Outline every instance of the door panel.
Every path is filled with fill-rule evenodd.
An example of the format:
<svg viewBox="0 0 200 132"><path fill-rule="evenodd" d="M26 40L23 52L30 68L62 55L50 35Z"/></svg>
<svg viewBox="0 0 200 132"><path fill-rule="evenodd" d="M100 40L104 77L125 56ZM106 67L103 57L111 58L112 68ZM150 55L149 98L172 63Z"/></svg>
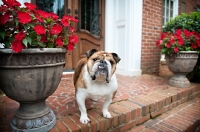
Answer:
<svg viewBox="0 0 200 132"><path fill-rule="evenodd" d="M104 40L105 32L105 0L31 0L32 3L36 4L39 9L47 11L52 11L57 14L61 17L64 15L71 15L78 19L80 21L77 23L73 23L73 25L77 30L77 34L79 38L79 40L77 44L75 49L73 51L69 51L66 55L66 62L65 69L74 69L78 61L82 58L86 57L85 52L86 54L86 51L94 48L100 50L104 50L104 44L105 38Z"/></svg>
<svg viewBox="0 0 200 132"><path fill-rule="evenodd" d="M76 11L77 11L75 8L75 12L74 16L76 17L77 16L79 20L77 27L77 34L79 37L79 41L77 44L77 49L73 50L73 68L75 67L78 61L82 58L86 57L86 51L94 48L100 50L104 50L104 46L105 24L105 0L77 0L78 4L77 10L78 8L78 12L76 15Z"/></svg>

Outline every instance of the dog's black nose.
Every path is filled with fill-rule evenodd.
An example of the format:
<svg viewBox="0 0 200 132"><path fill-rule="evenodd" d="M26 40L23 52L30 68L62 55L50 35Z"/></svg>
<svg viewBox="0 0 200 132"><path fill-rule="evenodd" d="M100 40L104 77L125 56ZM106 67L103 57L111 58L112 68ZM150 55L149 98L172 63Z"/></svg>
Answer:
<svg viewBox="0 0 200 132"><path fill-rule="evenodd" d="M102 60L101 59L100 63L105 64L107 64L106 61Z"/></svg>

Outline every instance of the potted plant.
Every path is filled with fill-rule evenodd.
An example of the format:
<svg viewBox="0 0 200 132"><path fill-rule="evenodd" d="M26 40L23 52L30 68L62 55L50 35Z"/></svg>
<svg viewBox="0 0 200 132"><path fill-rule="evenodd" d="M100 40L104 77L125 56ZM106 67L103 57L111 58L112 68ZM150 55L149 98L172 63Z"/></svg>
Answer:
<svg viewBox="0 0 200 132"><path fill-rule="evenodd" d="M20 106L16 112L10 124L12 131L19 132L48 131L55 125L56 121L55 116L51 109L45 104L45 100L55 91L62 77L63 67L65 63L65 55L68 50L73 50L78 39L78 38L75 34L75 30L72 24L77 22L77 20L71 16L66 15L61 19L55 14L42 11L36 9L36 5L29 3L24 3L25 7L21 7L21 4L16 0L2 0L3 4L0 7L0 43L3 43L4 47L0 49L0 79L1 77L0 87L8 97L19 102Z"/></svg>
<svg viewBox="0 0 200 132"><path fill-rule="evenodd" d="M199 27L200 21L200 13L196 12L193 12L188 15L184 14L182 14L169 21L164 27L159 40L156 42L156 46L160 48L163 55L164 54L165 54L166 62L169 69L170 70L174 73L174 76L169 80L169 84L176 87L190 87L190 83L186 76L189 72L193 71L194 67L197 63L198 55L200 52L200 25Z"/></svg>

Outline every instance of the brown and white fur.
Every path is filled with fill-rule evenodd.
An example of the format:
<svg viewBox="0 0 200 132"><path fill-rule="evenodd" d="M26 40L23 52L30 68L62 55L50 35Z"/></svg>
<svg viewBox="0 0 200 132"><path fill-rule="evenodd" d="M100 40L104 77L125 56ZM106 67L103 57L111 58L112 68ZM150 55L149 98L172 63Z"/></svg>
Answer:
<svg viewBox="0 0 200 132"><path fill-rule="evenodd" d="M108 107L112 101L117 90L118 86L118 85L115 73L117 63L121 60L119 56L115 53L110 53L103 51L98 51L95 49L93 49L86 52L87 58L84 58L79 61L75 69L74 77L73 78L74 82L76 99L79 107L80 113L81 111L80 121L82 124L86 124L91 121L88 117L86 108L85 103L86 98L90 98L94 100L96 100L100 98L105 98L105 102L104 102L102 111L103 113L103 117L107 118L111 118L111 115L109 111L108 112Z"/></svg>

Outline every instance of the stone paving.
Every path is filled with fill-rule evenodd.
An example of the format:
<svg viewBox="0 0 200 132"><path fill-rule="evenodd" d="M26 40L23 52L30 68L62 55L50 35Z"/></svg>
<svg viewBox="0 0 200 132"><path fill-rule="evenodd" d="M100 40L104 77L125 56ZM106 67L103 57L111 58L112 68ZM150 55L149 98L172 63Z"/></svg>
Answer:
<svg viewBox="0 0 200 132"><path fill-rule="evenodd" d="M118 82L119 88L118 86L118 90L114 99L114 102L117 102L121 100L125 100L131 97L132 97L150 92L150 91L155 90L161 88L165 88L169 86L166 83L167 79L157 76L148 75L144 74L144 75L136 77L131 77L127 76L117 75ZM74 75L70 74L64 74L62 78L60 83L57 89L54 94L49 97L46 101L47 105L53 110L57 118L58 119L68 114L72 114L79 111L78 110L77 104L75 98L75 92L72 79ZM7 128L9 127L9 123L11 120L14 113L19 106L19 104L6 96L5 97L5 106L6 120ZM86 100L86 105L87 109L96 108L98 108L102 106L103 102L103 100L93 101L89 99Z"/></svg>

